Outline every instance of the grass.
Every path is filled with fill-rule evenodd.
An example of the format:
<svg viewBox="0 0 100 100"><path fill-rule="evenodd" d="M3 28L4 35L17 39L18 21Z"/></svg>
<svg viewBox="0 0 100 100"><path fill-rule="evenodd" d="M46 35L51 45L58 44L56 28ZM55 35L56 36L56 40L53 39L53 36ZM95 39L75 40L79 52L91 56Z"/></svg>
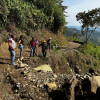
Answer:
<svg viewBox="0 0 100 100"><path fill-rule="evenodd" d="M90 60L90 63L89 66L90 64L93 69L98 71L100 69L99 65L100 67L100 46L97 45L90 42L86 45L87 44L82 45L79 49L79 51L85 54ZM88 63L87 61L86 63Z"/></svg>
<svg viewBox="0 0 100 100"><path fill-rule="evenodd" d="M84 44L85 45L81 46L82 47L78 49L85 54L93 57L97 59L98 60L100 60L100 46L97 45L90 42L91 43L86 44L88 45Z"/></svg>

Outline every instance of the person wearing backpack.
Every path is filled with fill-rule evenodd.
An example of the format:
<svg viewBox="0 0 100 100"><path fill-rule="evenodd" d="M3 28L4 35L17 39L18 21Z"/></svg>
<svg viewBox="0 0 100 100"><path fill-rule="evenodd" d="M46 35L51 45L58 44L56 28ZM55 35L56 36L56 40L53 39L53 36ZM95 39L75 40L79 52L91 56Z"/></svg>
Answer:
<svg viewBox="0 0 100 100"><path fill-rule="evenodd" d="M20 54L20 58L22 58L23 48L23 36L21 34L19 41Z"/></svg>
<svg viewBox="0 0 100 100"><path fill-rule="evenodd" d="M16 44L14 40L16 38L12 35L10 35L11 37L8 42L10 54L11 54L11 65L15 65L15 52Z"/></svg>
<svg viewBox="0 0 100 100"><path fill-rule="evenodd" d="M39 44L42 46L42 53L44 58L45 58L47 53L46 54L48 47L45 39L43 42L44 43Z"/></svg>
<svg viewBox="0 0 100 100"><path fill-rule="evenodd" d="M30 49L31 47L30 57L32 57L32 52L34 57L35 56L35 52L36 44L35 40L32 36L32 40L30 42Z"/></svg>

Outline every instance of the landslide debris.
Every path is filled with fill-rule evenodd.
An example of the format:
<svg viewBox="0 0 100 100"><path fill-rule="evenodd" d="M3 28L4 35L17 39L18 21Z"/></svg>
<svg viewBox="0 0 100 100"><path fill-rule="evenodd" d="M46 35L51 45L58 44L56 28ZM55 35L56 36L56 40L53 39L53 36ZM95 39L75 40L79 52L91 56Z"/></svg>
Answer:
<svg viewBox="0 0 100 100"><path fill-rule="evenodd" d="M24 63L24 59L22 60L19 59L16 61L17 65L12 67L12 66L7 67L7 69L5 69L5 76L4 74L5 79L4 83L10 85L8 86L10 87L5 95L0 98L2 100L98 100L100 99L99 96L100 93L98 92L99 90L100 84L99 79L100 81L100 76L96 76L94 73L90 74L90 73L84 75L74 74L76 75L62 74L58 73L54 73L49 64L44 64L35 68L30 66L29 65ZM47 70L43 69L47 67Z"/></svg>

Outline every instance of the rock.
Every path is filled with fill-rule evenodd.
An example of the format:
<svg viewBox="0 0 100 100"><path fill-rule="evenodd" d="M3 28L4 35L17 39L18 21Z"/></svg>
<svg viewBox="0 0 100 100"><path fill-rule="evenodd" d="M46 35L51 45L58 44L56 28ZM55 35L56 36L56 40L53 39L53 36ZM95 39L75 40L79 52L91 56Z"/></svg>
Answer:
<svg viewBox="0 0 100 100"><path fill-rule="evenodd" d="M53 72L50 66L51 65L42 65L36 68L34 68L34 70L38 71L42 71L41 70L45 72L46 71L48 71Z"/></svg>
<svg viewBox="0 0 100 100"><path fill-rule="evenodd" d="M71 92L70 100L75 100L75 89L74 89L78 82L79 81L75 79L72 83L71 87L70 91L71 89L70 94Z"/></svg>
<svg viewBox="0 0 100 100"><path fill-rule="evenodd" d="M55 79L56 77L57 79L57 75L56 74L53 75Z"/></svg>
<svg viewBox="0 0 100 100"><path fill-rule="evenodd" d="M24 58L25 57L21 57L20 60L22 61Z"/></svg>
<svg viewBox="0 0 100 100"><path fill-rule="evenodd" d="M29 66L26 64L22 63L22 62L19 58L17 61L17 65L20 69L20 67L23 68Z"/></svg>
<svg viewBox="0 0 100 100"><path fill-rule="evenodd" d="M55 82L51 82L53 83L47 83L47 86L52 90L58 89L57 88L57 86Z"/></svg>
<svg viewBox="0 0 100 100"><path fill-rule="evenodd" d="M97 85L99 88L100 86L100 76L94 76L93 79Z"/></svg>
<svg viewBox="0 0 100 100"><path fill-rule="evenodd" d="M91 78L90 77L91 85L91 91L94 93L96 93L98 87L100 87L100 76L95 76Z"/></svg>

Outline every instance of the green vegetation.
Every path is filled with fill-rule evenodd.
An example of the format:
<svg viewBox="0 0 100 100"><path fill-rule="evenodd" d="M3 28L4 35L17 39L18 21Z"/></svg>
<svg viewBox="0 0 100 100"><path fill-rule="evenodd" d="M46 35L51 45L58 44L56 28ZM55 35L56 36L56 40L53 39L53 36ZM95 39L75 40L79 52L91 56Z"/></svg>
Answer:
<svg viewBox="0 0 100 100"><path fill-rule="evenodd" d="M70 36L72 37L67 37L68 40L72 41L81 42L81 40L80 40L76 37L74 37Z"/></svg>
<svg viewBox="0 0 100 100"><path fill-rule="evenodd" d="M81 28L81 32L82 32L84 36L85 34L85 40L86 38L85 42L86 40L86 44L91 36L92 33L93 35L93 33L98 26L100 26L100 8L97 8L90 11L86 12L85 11L83 12L81 12L76 15L77 21L78 21L82 24Z"/></svg>
<svg viewBox="0 0 100 100"><path fill-rule="evenodd" d="M82 41L86 40L85 39L84 35L81 34L81 31L74 28L66 28L66 34L65 34L68 39L72 41L73 41L73 36L72 38L73 34L74 33L78 33L78 39ZM100 32L98 31L94 31L89 40L92 40L90 41L100 46ZM74 35L74 37L75 37L75 36Z"/></svg>
<svg viewBox="0 0 100 100"><path fill-rule="evenodd" d="M97 59L98 60L100 60L100 46L97 45L92 43L88 43L87 46L85 43L82 47L81 49L80 47L80 51L87 55L91 56Z"/></svg>
<svg viewBox="0 0 100 100"><path fill-rule="evenodd" d="M97 45L92 43L88 43L86 46L86 44L79 48L79 52L80 51L86 55L90 58L91 66L91 67L96 68L99 68L100 64L100 46ZM87 63L88 63L88 62L87 61ZM95 66L96 66L97 67L95 67Z"/></svg>
<svg viewBox="0 0 100 100"><path fill-rule="evenodd" d="M18 28L27 30L28 28L35 29L35 30L38 29L47 28L53 31L54 32L58 32L59 30L62 31L65 24L65 18L64 13L63 15L65 8L66 10L66 7L62 5L62 0L60 0L61 2L58 2L58 0L4 0L0 1L0 26L1 30L2 28L7 26L9 22L11 24L15 24Z"/></svg>

